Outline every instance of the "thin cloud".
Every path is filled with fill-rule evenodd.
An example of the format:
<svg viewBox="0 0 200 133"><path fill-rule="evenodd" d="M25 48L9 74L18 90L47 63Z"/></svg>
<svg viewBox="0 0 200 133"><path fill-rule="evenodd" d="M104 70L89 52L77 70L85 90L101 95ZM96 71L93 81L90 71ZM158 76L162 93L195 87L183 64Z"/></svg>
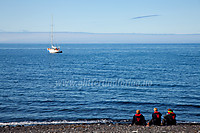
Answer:
<svg viewBox="0 0 200 133"><path fill-rule="evenodd" d="M133 19L141 19L143 18L156 17L161 15L147 15L145 16L140 16L132 18Z"/></svg>

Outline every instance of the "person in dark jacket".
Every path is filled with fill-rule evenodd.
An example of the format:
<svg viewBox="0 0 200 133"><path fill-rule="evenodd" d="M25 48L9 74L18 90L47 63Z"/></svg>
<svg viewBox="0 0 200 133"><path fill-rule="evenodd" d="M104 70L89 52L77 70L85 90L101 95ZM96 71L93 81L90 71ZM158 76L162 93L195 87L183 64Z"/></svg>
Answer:
<svg viewBox="0 0 200 133"><path fill-rule="evenodd" d="M154 113L152 114L152 118L148 124L147 125L149 126L153 124L154 125L161 125L161 118L162 114L160 112L159 113L157 108L154 108Z"/></svg>
<svg viewBox="0 0 200 133"><path fill-rule="evenodd" d="M144 116L141 114L140 115L140 110L136 110L136 113L133 117L132 124L130 125L135 125L133 124L138 125L144 125L145 127L146 123Z"/></svg>
<svg viewBox="0 0 200 133"><path fill-rule="evenodd" d="M168 109L168 113L164 116L164 118L162 122L162 125L176 125L176 114L172 111L174 110Z"/></svg>

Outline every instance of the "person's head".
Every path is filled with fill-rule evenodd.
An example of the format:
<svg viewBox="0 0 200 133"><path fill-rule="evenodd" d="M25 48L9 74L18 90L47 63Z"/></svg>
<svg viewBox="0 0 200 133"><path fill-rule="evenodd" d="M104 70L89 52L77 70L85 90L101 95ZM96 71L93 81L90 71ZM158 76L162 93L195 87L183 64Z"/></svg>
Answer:
<svg viewBox="0 0 200 133"><path fill-rule="evenodd" d="M136 110L136 114L140 114L140 110Z"/></svg>
<svg viewBox="0 0 200 133"><path fill-rule="evenodd" d="M172 109L168 109L168 112L173 112L173 110Z"/></svg>
<svg viewBox="0 0 200 133"><path fill-rule="evenodd" d="M156 108L154 108L154 112L158 111L158 109Z"/></svg>

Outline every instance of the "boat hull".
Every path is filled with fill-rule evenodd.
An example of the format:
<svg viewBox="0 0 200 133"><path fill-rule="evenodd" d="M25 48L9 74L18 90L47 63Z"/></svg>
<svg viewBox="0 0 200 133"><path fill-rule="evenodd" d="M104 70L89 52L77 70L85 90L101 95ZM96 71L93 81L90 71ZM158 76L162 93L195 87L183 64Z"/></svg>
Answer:
<svg viewBox="0 0 200 133"><path fill-rule="evenodd" d="M61 49L55 49L47 48L47 51L50 53L61 53L63 52L59 50Z"/></svg>

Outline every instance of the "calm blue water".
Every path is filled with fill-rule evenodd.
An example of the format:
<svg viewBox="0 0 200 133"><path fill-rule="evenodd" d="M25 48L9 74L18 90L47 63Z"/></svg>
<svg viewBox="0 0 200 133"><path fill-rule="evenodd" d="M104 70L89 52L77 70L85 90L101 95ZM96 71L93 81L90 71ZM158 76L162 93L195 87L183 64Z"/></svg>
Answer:
<svg viewBox="0 0 200 133"><path fill-rule="evenodd" d="M63 121L72 121L97 119L120 120L131 119L136 109L140 109L146 119L150 119L154 107L158 107L159 111L164 115L169 107L177 114L177 121L200 122L200 44L81 44L71 44L61 45L63 52L62 54L49 54L46 49L49 45L42 44L40 45L29 44L25 45L9 44L0 44L0 100L0 123L11 122L21 122L32 121L36 122Z"/></svg>

